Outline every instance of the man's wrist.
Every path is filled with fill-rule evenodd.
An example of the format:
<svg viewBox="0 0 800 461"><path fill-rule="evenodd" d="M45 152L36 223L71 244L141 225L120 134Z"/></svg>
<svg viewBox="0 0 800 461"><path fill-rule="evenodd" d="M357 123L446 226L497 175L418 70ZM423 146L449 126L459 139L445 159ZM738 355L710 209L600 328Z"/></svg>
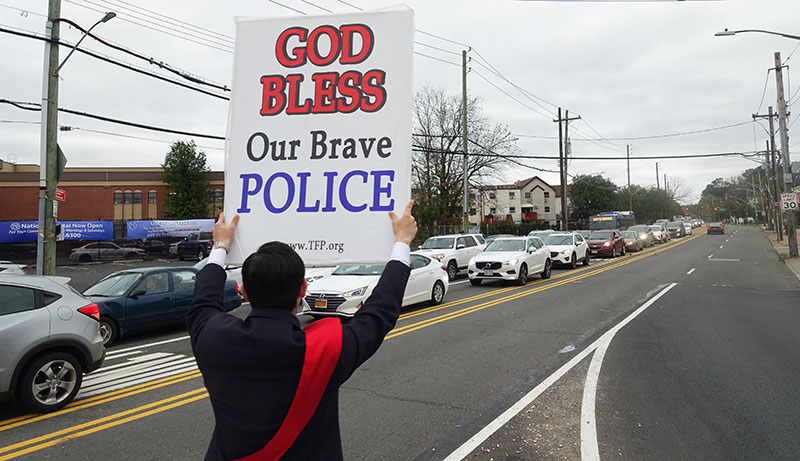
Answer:
<svg viewBox="0 0 800 461"><path fill-rule="evenodd" d="M230 249L230 243L221 241L215 241L212 247L212 251L213 249L217 249L219 248L224 250L226 254L229 253Z"/></svg>

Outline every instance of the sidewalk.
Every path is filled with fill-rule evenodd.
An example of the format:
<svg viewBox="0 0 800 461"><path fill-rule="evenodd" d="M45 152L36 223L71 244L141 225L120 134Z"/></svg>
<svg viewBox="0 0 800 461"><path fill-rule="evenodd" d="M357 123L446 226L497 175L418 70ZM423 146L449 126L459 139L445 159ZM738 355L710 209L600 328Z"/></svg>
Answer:
<svg viewBox="0 0 800 461"><path fill-rule="evenodd" d="M782 242L777 242L777 234L773 231L765 230L765 234L780 258L784 261L789 269L793 272L796 277L800 280L800 258L789 258L789 248L788 241L785 235Z"/></svg>

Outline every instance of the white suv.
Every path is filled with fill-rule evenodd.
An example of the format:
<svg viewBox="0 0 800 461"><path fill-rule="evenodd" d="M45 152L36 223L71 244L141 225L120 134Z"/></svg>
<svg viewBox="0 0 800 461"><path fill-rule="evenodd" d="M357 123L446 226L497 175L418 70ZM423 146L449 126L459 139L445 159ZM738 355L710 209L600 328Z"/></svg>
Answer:
<svg viewBox="0 0 800 461"><path fill-rule="evenodd" d="M427 256L440 261L447 272L450 280L454 279L459 271L466 269L471 258L483 251L485 245L483 236L479 234L453 234L428 238L419 249L413 252Z"/></svg>

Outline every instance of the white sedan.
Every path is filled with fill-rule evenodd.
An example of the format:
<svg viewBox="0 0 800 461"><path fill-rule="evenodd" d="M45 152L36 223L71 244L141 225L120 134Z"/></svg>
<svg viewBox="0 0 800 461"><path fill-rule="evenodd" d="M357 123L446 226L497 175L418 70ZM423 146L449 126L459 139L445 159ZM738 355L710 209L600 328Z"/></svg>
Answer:
<svg viewBox="0 0 800 461"><path fill-rule="evenodd" d="M568 266L575 269L579 260L585 266L590 265L590 258L588 244L585 240L582 235L575 233L552 233L541 238L550 249L550 253L553 263Z"/></svg>
<svg viewBox="0 0 800 461"><path fill-rule="evenodd" d="M301 313L317 317L335 316L344 317L353 317L373 291L386 264L356 264L339 266L330 275L319 279L309 284ZM427 301L432 305L442 304L448 289L448 274L440 261L418 254L410 254L411 270L402 303L403 307Z"/></svg>
<svg viewBox="0 0 800 461"><path fill-rule="evenodd" d="M470 283L475 286L480 285L483 280L504 280L515 281L520 285L527 284L530 274L539 273L542 279L550 278L552 263L548 246L538 237L518 237L497 239L490 243L483 252L472 258L469 263L468 272Z"/></svg>

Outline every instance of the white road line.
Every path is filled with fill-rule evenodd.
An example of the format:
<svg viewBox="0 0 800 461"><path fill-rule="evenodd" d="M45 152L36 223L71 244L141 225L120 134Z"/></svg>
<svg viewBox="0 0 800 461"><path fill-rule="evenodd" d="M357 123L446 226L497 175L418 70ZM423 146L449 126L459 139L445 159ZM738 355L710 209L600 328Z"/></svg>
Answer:
<svg viewBox="0 0 800 461"><path fill-rule="evenodd" d="M632 320L672 288L678 283L672 283L663 289L650 300L631 314L589 346L571 359L556 371L544 380L521 399L504 412L446 457L444 461L451 461L462 460L504 425L523 410L539 396L596 349L607 336L613 337L616 332Z"/></svg>
<svg viewBox="0 0 800 461"><path fill-rule="evenodd" d="M720 245L720 247L718 248L722 249L724 245Z"/></svg>
<svg viewBox="0 0 800 461"><path fill-rule="evenodd" d="M454 282L449 283L449 285L456 285L460 284L467 283L470 281L468 280L462 280L464 281Z"/></svg>
<svg viewBox="0 0 800 461"><path fill-rule="evenodd" d="M707 259L709 259L713 258L714 255L712 254L708 256Z"/></svg>
<svg viewBox="0 0 800 461"><path fill-rule="evenodd" d="M173 354L162 352L158 352L149 354L133 358L121 363L101 368L95 372L87 376L85 381L95 377L104 375L111 370L122 368L141 363L172 356Z"/></svg>
<svg viewBox="0 0 800 461"><path fill-rule="evenodd" d="M164 373L161 375L144 378L135 380L105 388L96 390L92 390L88 392L81 392L78 397L81 398L85 398L100 394L130 387L140 384L156 380L162 377L166 377L171 376L185 372L197 370L197 365L193 365L174 370L168 373Z"/></svg>
<svg viewBox="0 0 800 461"><path fill-rule="evenodd" d="M87 391L93 391L107 388L111 386L122 384L126 384L134 380L138 380L144 378L148 378L152 380L159 378L176 369L183 368L189 366L197 366L193 358L188 358L183 360L172 362L153 369L149 369L142 373L114 376L110 377L100 382L93 382L84 389Z"/></svg>
<svg viewBox="0 0 800 461"><path fill-rule="evenodd" d="M167 358L134 365L121 369L111 371L99 376L88 375L86 380L84 381L84 385L89 387L124 378L130 376L135 375L139 376L148 373L152 370L168 367L176 364L191 361L195 361L193 357L186 358L185 356L175 356ZM140 370L142 372L134 373Z"/></svg>
<svg viewBox="0 0 800 461"><path fill-rule="evenodd" d="M143 352L139 349L136 350L120 354L106 355L105 360L112 360L117 359L123 357L139 354Z"/></svg>
<svg viewBox="0 0 800 461"><path fill-rule="evenodd" d="M691 275L696 269L697 268L693 268L689 271L688 271L686 275Z"/></svg>
<svg viewBox="0 0 800 461"><path fill-rule="evenodd" d="M187 335L185 336L179 337L147 344L139 345L132 347L124 349L109 351L109 354L117 354L123 352L133 351L133 350L155 346L175 342L185 340L191 337Z"/></svg>

